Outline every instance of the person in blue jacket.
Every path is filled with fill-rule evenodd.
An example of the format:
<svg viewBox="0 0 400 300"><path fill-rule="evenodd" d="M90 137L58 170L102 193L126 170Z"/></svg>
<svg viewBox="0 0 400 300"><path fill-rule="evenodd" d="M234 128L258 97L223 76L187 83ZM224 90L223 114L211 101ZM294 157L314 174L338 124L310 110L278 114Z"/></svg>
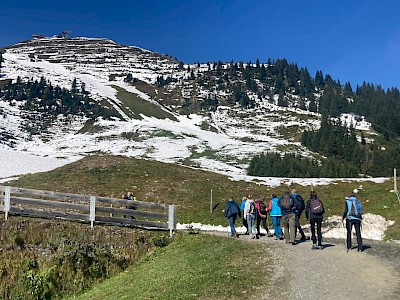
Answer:
<svg viewBox="0 0 400 300"><path fill-rule="evenodd" d="M238 235L235 228L235 223L238 216L241 217L241 212L239 206L232 197L227 201L224 212L224 217L228 218L231 231L231 237L238 237Z"/></svg>
<svg viewBox="0 0 400 300"><path fill-rule="evenodd" d="M271 197L271 201L270 201L268 210L269 210L273 225L274 229L275 237L276 241L278 239L283 239L282 231L280 225L280 220L282 216L281 209L278 205L279 198L278 198L276 194L272 194Z"/></svg>
<svg viewBox="0 0 400 300"><path fill-rule="evenodd" d="M354 226L356 234L357 241L358 247L357 246L358 252L363 252L363 246L361 234L361 224L362 218L361 216L357 217L353 216L350 214L353 203L357 199L355 195L357 191L358 190L353 190L347 198L345 202L345 206L342 221L346 220L347 240L346 238L347 251L351 250L352 245L351 234L353 225Z"/></svg>

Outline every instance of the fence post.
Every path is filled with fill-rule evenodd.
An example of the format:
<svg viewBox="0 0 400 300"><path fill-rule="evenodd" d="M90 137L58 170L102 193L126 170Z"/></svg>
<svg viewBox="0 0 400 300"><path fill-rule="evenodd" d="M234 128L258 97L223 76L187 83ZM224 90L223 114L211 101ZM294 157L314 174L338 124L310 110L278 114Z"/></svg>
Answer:
<svg viewBox="0 0 400 300"><path fill-rule="evenodd" d="M170 237L174 236L173 235L173 230L177 229L176 228L176 205L169 205L168 212L168 228L170 231Z"/></svg>
<svg viewBox="0 0 400 300"><path fill-rule="evenodd" d="M213 192L211 188L210 203L210 214L212 214L213 210Z"/></svg>
<svg viewBox="0 0 400 300"><path fill-rule="evenodd" d="M4 192L4 204L5 220L9 219L8 218L8 214L10 209L10 192L11 190L9 186L6 186Z"/></svg>
<svg viewBox="0 0 400 300"><path fill-rule="evenodd" d="M397 177L396 168L394 168L394 191L398 199L400 205L400 197L399 192L397 188Z"/></svg>
<svg viewBox="0 0 400 300"><path fill-rule="evenodd" d="M91 229L93 229L93 225L95 220L95 211L96 201L96 197L94 196L90 196L90 214L89 219L91 223Z"/></svg>

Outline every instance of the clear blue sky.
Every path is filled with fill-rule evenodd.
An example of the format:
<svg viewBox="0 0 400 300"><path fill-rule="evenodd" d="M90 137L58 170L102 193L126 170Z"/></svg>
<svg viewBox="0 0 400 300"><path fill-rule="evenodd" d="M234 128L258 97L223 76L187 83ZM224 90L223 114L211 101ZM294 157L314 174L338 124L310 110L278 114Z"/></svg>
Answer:
<svg viewBox="0 0 400 300"><path fill-rule="evenodd" d="M10 45L30 38L33 33L50 36L66 30L72 30L71 36L98 37L109 38L121 44L137 46L158 52L171 55L186 63L224 61L254 61L258 58L262 62L266 62L268 58L285 58L290 62L297 63L299 67L307 67L313 77L318 69L343 83L349 81L354 88L364 81L381 85L385 88L400 87L400 0L333 0L329 1L313 0L194 0L180 1L176 0L122 1L82 0L78 1L36 0L1 0L0 5L0 47Z"/></svg>

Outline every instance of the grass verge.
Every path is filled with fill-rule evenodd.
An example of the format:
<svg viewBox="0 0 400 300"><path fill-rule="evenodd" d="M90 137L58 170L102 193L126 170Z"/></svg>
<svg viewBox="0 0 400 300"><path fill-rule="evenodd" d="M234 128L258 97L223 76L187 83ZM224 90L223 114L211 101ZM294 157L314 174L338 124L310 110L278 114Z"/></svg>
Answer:
<svg viewBox="0 0 400 300"><path fill-rule="evenodd" d="M130 267L124 272L108 280L84 294L74 299L84 300L129 299L232 299L248 299L254 296L253 286L266 286L270 278L263 271L264 266L268 265L268 257L264 259L265 264L251 264L250 261L258 261L263 254L263 248L261 244L250 243L239 240L200 234L195 235L181 234L176 237L175 241L168 246L146 257L139 263Z"/></svg>

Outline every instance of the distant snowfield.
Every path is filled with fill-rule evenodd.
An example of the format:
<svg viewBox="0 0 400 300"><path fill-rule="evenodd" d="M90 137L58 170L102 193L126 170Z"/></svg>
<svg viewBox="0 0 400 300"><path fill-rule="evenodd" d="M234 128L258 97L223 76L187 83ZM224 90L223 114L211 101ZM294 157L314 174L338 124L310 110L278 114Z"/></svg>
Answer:
<svg viewBox="0 0 400 300"><path fill-rule="evenodd" d="M70 163L78 159L78 156L73 156L65 158L61 158L45 156L41 156L37 154L33 154L31 153L5 149L0 149L0 183L8 180L12 177L19 175L31 173L44 172L57 168Z"/></svg>

